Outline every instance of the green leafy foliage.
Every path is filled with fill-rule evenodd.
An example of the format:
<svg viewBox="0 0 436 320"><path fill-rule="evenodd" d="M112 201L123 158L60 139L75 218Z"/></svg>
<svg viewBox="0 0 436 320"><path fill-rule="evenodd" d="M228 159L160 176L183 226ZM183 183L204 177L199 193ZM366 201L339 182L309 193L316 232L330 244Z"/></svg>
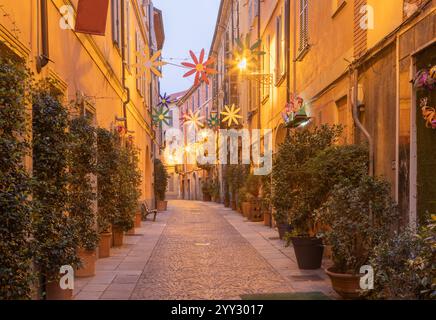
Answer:
<svg viewBox="0 0 436 320"><path fill-rule="evenodd" d="M334 126L325 125L309 130L293 130L280 147L276 158L273 165L272 180L273 189L274 191L271 198L273 207L275 208L275 220L279 223L291 223L296 231L300 234L308 234L314 231L314 217L312 213L306 211L302 212L298 209L297 201L305 197L307 173L305 169L307 161L315 156L323 150L331 146L339 137L342 131L342 126Z"/></svg>
<svg viewBox="0 0 436 320"><path fill-rule="evenodd" d="M75 223L79 236L77 245L86 250L93 251L97 246L99 240L96 226L96 216L93 207L93 202L96 198L93 188L92 179L96 172L96 130L92 125L90 119L84 116L72 120L70 126L71 142L70 149L70 170L69 193L69 211Z"/></svg>
<svg viewBox="0 0 436 320"><path fill-rule="evenodd" d="M40 272L46 281L56 280L59 275L59 268L63 265L77 266L79 261L76 255L76 248L78 239L73 218L68 215L68 185L69 181L68 170L68 161L69 135L67 131L68 125L68 114L66 108L60 103L60 98L54 95L50 83L45 82L33 95L33 174L36 181L33 194L37 207L33 215L34 229L34 235L36 243L36 252L35 261Z"/></svg>
<svg viewBox="0 0 436 320"><path fill-rule="evenodd" d="M117 188L116 207L116 214L112 218L112 224L124 231L130 230L134 225L134 218L138 205L140 194L139 186L141 182L141 174L139 170L138 163L139 161L137 151L134 146L129 144L125 147L120 147L118 154L119 155L118 164L116 184Z"/></svg>
<svg viewBox="0 0 436 320"><path fill-rule="evenodd" d="M390 195L390 187L388 183L378 178L364 176L357 186L348 181L336 185L328 200L317 212L319 221L328 227L326 234L327 243L331 245L335 272L355 274L359 273L360 267L367 264L377 245L389 238L394 222L398 221L398 216L395 205Z"/></svg>
<svg viewBox="0 0 436 320"><path fill-rule="evenodd" d="M164 201L168 183L169 176L167 171L161 160L157 159L156 159L154 163L154 189L157 200Z"/></svg>
<svg viewBox="0 0 436 320"><path fill-rule="evenodd" d="M117 194L118 190L117 183L117 176L119 153L118 142L115 134L106 129L98 128L97 131L97 177L98 189L97 193L98 209L98 214L97 219L99 233L104 232L109 230L110 225L117 213Z"/></svg>
<svg viewBox="0 0 436 320"><path fill-rule="evenodd" d="M22 65L8 60L0 59L0 195L0 300L7 299L29 299L31 292L32 273L31 264L31 245L30 241L32 204L29 198L31 190L31 179L24 165L24 157L28 154L29 148L25 126L29 124L26 112L26 104L29 100L27 93L31 89L30 72Z"/></svg>

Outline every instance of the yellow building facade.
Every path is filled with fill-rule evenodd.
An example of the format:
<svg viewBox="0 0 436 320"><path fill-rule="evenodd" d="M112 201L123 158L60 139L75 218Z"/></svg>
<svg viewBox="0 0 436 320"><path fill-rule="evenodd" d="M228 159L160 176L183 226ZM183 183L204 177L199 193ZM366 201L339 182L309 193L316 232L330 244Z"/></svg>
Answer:
<svg viewBox="0 0 436 320"><path fill-rule="evenodd" d="M139 150L140 168L142 173L141 200L147 200L150 205L154 205L154 199L152 182L153 170L153 158L155 154L155 135L151 121L151 106L158 100L158 78L146 79L144 70L139 68L141 54L149 55L162 48L164 37L161 12L153 7L152 1L122 0L110 0L109 5L105 36L100 36L74 32L74 22L79 0L46 0L24 1L1 0L0 35L3 50L11 51L26 61L29 68L34 72L36 80L47 78L55 79L64 95L66 106L72 102L83 105L84 110L95 117L96 126L114 130L117 126L127 127L126 137L132 139Z"/></svg>

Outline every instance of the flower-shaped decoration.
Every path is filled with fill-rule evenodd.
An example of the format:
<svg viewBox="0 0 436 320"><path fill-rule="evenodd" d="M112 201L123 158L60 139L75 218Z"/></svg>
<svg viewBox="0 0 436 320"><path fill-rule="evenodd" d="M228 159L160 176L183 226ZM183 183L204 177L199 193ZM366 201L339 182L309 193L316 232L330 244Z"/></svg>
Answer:
<svg viewBox="0 0 436 320"><path fill-rule="evenodd" d="M137 77L139 78L145 70L145 75L148 82L151 78L151 72L158 77L162 77L162 73L160 72L159 68L165 65L167 63L159 59L161 55L161 50L154 53L151 58L147 58L148 48L143 51L137 52L138 62L135 65L136 68L138 68Z"/></svg>
<svg viewBox="0 0 436 320"><path fill-rule="evenodd" d="M194 113L190 110L189 109L189 113L184 115L185 120L184 125L188 125L195 128L196 129L201 128L204 126L201 121L204 117L202 116L200 116L200 111L198 111Z"/></svg>
<svg viewBox="0 0 436 320"><path fill-rule="evenodd" d="M153 108L154 112L153 116L152 116L155 123L161 124L159 123L164 123L167 125L169 125L169 120L172 118L167 114L169 113L169 109L162 107L158 108L160 109Z"/></svg>
<svg viewBox="0 0 436 320"><path fill-rule="evenodd" d="M436 80L431 73L431 71L427 69L420 69L416 74L412 82L413 82L414 87L418 89L425 89L430 91L434 89L436 86ZM432 67L433 72L435 73L435 72Z"/></svg>
<svg viewBox="0 0 436 320"><path fill-rule="evenodd" d="M239 124L238 119L242 119L242 116L239 115L240 109L241 108L236 108L234 104L230 107L226 105L225 107L226 111L222 111L221 114L224 117L222 121L225 122L227 122L227 126L230 128L233 122L237 125Z"/></svg>
<svg viewBox="0 0 436 320"><path fill-rule="evenodd" d="M160 101L158 105L160 107L164 107L169 108L169 104L173 103L175 101L172 101L170 96L169 96L165 93L163 96L159 94L160 100Z"/></svg>
<svg viewBox="0 0 436 320"><path fill-rule="evenodd" d="M290 102L285 105L285 109L282 113L282 117L286 124L294 119L295 115L303 106L304 100L300 97L297 95L292 95L291 98Z"/></svg>
<svg viewBox="0 0 436 320"><path fill-rule="evenodd" d="M426 127L436 129L436 109L433 107L428 106L428 98L422 98L420 104L422 112L423 117L426 122Z"/></svg>
<svg viewBox="0 0 436 320"><path fill-rule="evenodd" d="M207 121L209 128L214 129L215 129L219 128L220 124L220 120L217 114L213 115L211 115L209 119Z"/></svg>
<svg viewBox="0 0 436 320"><path fill-rule="evenodd" d="M233 59L234 59L231 63L234 69L240 69L241 71L253 69L255 67L259 57L265 54L265 52L260 50L261 43L261 39L257 40L253 45L250 45L250 38L247 33L245 39L236 38L236 47L233 53Z"/></svg>
<svg viewBox="0 0 436 320"><path fill-rule="evenodd" d="M215 74L218 72L214 69L207 67L214 63L215 59L211 57L206 61L204 62L205 55L205 51L203 48L198 59L195 54L190 50L190 55L194 63L182 62L182 66L193 69L182 76L184 77L188 77L195 74L195 81L194 85L199 85L200 81L204 81L205 83L209 84L208 75Z"/></svg>

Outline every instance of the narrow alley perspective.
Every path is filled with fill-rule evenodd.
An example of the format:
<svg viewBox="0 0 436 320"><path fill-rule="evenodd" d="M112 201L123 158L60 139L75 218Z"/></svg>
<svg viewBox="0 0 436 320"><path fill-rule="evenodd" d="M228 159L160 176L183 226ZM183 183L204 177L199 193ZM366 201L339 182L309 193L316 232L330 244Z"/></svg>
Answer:
<svg viewBox="0 0 436 320"><path fill-rule="evenodd" d="M127 237L125 244L114 251L111 257L97 262L97 274L93 277L76 280L75 299L168 299L172 300L209 299L255 299L270 295L271 299L285 297L299 299L327 299L336 297L329 285L326 276L320 271L305 271L299 270L292 250L284 247L275 232L258 223L247 222L242 216L220 204L191 201L176 200L170 202L167 212L159 214L156 222L143 222L136 234Z"/></svg>
<svg viewBox="0 0 436 320"><path fill-rule="evenodd" d="M143 311L140 319L276 319L293 317L301 309L306 318L343 314L373 314L368 306L384 306L393 300L408 301L412 304L390 305L394 311L413 319L436 299L436 0L0 0L0 311L31 312L41 308L43 320L49 312L59 319L77 313L76 320L88 317L85 308L97 311L100 319L117 314L126 319L128 311Z"/></svg>

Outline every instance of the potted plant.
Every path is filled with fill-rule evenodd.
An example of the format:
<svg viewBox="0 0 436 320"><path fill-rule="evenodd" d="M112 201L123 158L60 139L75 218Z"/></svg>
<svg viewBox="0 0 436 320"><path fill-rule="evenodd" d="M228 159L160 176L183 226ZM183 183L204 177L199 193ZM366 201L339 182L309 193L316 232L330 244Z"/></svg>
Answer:
<svg viewBox="0 0 436 320"><path fill-rule="evenodd" d="M271 175L266 175L262 177L261 192L262 194L261 199L261 209L263 214L264 220L264 225L267 226L271 227L272 220L271 199Z"/></svg>
<svg viewBox="0 0 436 320"><path fill-rule="evenodd" d="M284 143L280 146L278 154L274 162L272 176L273 190L272 201L279 224L288 221L292 226L292 234L287 235L287 242L288 246L292 242L297 259L298 264L300 269L317 269L321 267L322 258L324 249L321 239L316 236L315 217L313 210L310 206L311 198L312 194L307 193L308 179L309 175L305 168L306 162L320 152L335 143L342 131L342 126L336 126L322 125L324 126L298 131L293 131L286 139Z"/></svg>
<svg viewBox="0 0 436 320"><path fill-rule="evenodd" d="M259 196L261 184L261 177L249 173L245 180L245 188L249 196L250 194L250 206L249 217L248 215L249 220L254 222L263 221L263 215L261 203Z"/></svg>
<svg viewBox="0 0 436 320"><path fill-rule="evenodd" d="M216 179L215 179L211 181L209 185L209 193L214 201L218 203L220 202L220 185L218 180Z"/></svg>
<svg viewBox="0 0 436 320"><path fill-rule="evenodd" d="M210 192L210 184L211 184L209 180L206 180L202 185L203 201L206 202L210 202L212 199Z"/></svg>
<svg viewBox="0 0 436 320"><path fill-rule="evenodd" d="M325 226L325 239L332 247L333 267L328 268L326 272L332 282L333 289L342 297L348 299L358 298L361 294L359 272L361 267L368 264L369 260L376 246L388 239L393 222L398 221L398 217L394 203L391 198L389 184L377 178L364 176L358 185L345 181L335 187L326 203L317 211L317 217Z"/></svg>
<svg viewBox="0 0 436 320"><path fill-rule="evenodd" d="M1 152L0 171L0 225L3 229L0 233L0 241L1 247L0 252L0 300L14 300L31 299L31 288L33 279L31 242L29 236L32 229L32 222L31 217L33 209L32 201L29 196L32 191L32 181L23 161L24 157L30 154L30 146L26 131L29 125L29 118L27 113L29 98L28 92L32 90L30 71L25 68L24 64L6 59L2 57L0 61L0 81L2 89L0 93L0 148Z"/></svg>
<svg viewBox="0 0 436 320"><path fill-rule="evenodd" d="M97 218L93 206L96 199L92 183L92 179L96 172L96 141L95 136L96 132L89 118L82 116L72 120L70 126L71 139L70 156L69 206L70 215L74 219L77 230L80 236L77 250L78 256L81 262L81 266L76 270L75 275L79 277L95 276L96 250L99 241L97 229Z"/></svg>
<svg viewBox="0 0 436 320"><path fill-rule="evenodd" d="M156 199L156 206L158 211L167 211L167 201L165 201L165 197L168 183L168 179L169 177L166 169L161 160L155 158L154 167L154 188Z"/></svg>
<svg viewBox="0 0 436 320"><path fill-rule="evenodd" d="M52 83L44 81L33 96L33 115L32 119L33 139L33 175L35 182L32 195L35 206L32 218L34 243L34 261L42 281L44 295L46 299L54 300L61 299L72 299L72 289L61 290L59 286L60 275L59 271L61 266L69 265L75 268L80 262L78 258L76 249L79 241L79 236L73 218L67 214L68 208L68 152L69 148L68 117L68 111L60 102L62 97L54 91Z"/></svg>
<svg viewBox="0 0 436 320"><path fill-rule="evenodd" d="M112 225L113 241L113 246L121 246L123 243L124 232L128 232L134 225L134 218L137 212L137 205L140 195L139 187L141 180L141 174L138 168L138 161L137 151L132 144L127 144L126 146L120 147L119 154L118 172L116 184L117 186L117 197L116 212L111 221Z"/></svg>
<svg viewBox="0 0 436 320"><path fill-rule="evenodd" d="M117 139L114 133L108 130L101 128L97 128L97 184L98 182L97 195L98 209L97 222L100 239L98 252L100 258L110 257L110 250L112 242L112 231L111 222L116 214L117 202L117 178L119 155L117 144Z"/></svg>

